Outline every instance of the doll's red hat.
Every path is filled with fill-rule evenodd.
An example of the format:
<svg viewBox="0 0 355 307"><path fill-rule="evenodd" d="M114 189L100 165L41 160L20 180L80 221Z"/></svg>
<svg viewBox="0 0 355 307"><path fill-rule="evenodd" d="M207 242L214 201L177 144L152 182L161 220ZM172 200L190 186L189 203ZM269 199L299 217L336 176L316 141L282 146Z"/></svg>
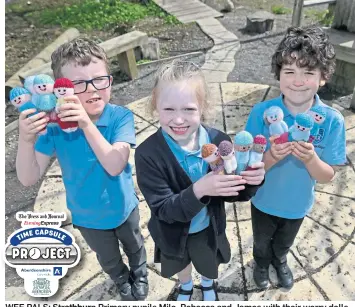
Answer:
<svg viewBox="0 0 355 307"><path fill-rule="evenodd" d="M54 84L54 88L74 88L74 86L70 79L64 78L60 78L56 80Z"/></svg>

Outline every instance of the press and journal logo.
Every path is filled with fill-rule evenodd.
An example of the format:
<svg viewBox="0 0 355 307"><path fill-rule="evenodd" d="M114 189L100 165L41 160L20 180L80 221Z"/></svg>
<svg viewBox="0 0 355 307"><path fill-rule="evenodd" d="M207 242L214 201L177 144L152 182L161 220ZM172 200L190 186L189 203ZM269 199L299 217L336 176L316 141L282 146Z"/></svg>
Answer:
<svg viewBox="0 0 355 307"><path fill-rule="evenodd" d="M16 215L17 220L21 221L22 228L16 231L9 236L5 248L5 262L10 266L16 269L18 275L24 279L24 284L26 292L33 297L49 297L53 295L57 292L59 279L65 276L69 268L77 265L80 259L80 250L75 242L75 238L68 231L60 228L62 221L66 221L66 214L49 212L40 213L26 212L18 212ZM40 227L32 227L35 225ZM51 225L52 227L46 226Z"/></svg>

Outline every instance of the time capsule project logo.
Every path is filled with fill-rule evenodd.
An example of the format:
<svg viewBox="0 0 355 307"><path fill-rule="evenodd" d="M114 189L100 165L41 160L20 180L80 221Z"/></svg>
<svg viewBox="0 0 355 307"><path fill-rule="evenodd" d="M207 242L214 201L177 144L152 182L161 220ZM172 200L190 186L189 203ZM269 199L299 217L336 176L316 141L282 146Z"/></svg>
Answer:
<svg viewBox="0 0 355 307"><path fill-rule="evenodd" d="M66 230L60 228L62 221L66 221L66 214L62 213L46 212L42 213L24 212L17 212L16 219L20 221L22 228L12 233L8 238L5 248L5 261L7 265L16 269L18 275L24 279L24 286L26 291L30 296L37 297L49 297L54 295L58 290L59 284L59 280L65 276L69 268L76 266L80 259L80 250L72 234Z"/></svg>

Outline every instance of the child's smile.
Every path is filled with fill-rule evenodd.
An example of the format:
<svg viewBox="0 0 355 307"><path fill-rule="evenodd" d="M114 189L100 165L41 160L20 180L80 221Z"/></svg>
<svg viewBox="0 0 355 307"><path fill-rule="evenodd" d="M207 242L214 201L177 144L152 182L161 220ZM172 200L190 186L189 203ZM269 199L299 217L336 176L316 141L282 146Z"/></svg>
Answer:
<svg viewBox="0 0 355 307"><path fill-rule="evenodd" d="M190 126L180 127L174 127L170 126L170 128L175 134L179 135L183 135L188 131L189 127Z"/></svg>
<svg viewBox="0 0 355 307"><path fill-rule="evenodd" d="M167 83L161 86L157 99L157 109L159 116L159 121L162 128L168 134L178 143L182 146L194 142L196 134L200 125L201 112L199 103L196 96L195 88L185 81Z"/></svg>

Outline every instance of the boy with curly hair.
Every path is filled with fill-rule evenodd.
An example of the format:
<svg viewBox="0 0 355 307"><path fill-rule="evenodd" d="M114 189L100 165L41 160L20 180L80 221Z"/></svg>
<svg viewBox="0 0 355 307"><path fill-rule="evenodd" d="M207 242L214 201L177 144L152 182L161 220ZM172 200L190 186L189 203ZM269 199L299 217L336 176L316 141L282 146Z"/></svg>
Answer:
<svg viewBox="0 0 355 307"><path fill-rule="evenodd" d="M264 111L273 106L279 106L284 111L284 120L289 127L293 125L297 114L307 112L311 113L320 108L325 116L319 122L317 133L313 142L288 142L276 145L275 140L278 136L270 137L263 159L266 171L265 182L260 188L252 199L251 212L254 241L253 250L253 256L256 263L253 276L257 286L262 289L268 288L269 282L268 268L271 263L276 269L279 282L282 288L291 289L294 283L292 273L287 264L287 254L292 245L304 218L311 209L314 202L314 189L316 182L325 183L331 181L335 175L335 166L346 164L346 143L344 121L343 116L336 110L324 104L316 93L330 78L335 69L335 52L326 35L322 29L314 26L305 28L290 27L282 40L272 58L272 69L280 83L281 96L273 99L256 104L253 108L246 124L246 130L255 136L259 134L270 136L268 128L264 122L263 115Z"/></svg>

